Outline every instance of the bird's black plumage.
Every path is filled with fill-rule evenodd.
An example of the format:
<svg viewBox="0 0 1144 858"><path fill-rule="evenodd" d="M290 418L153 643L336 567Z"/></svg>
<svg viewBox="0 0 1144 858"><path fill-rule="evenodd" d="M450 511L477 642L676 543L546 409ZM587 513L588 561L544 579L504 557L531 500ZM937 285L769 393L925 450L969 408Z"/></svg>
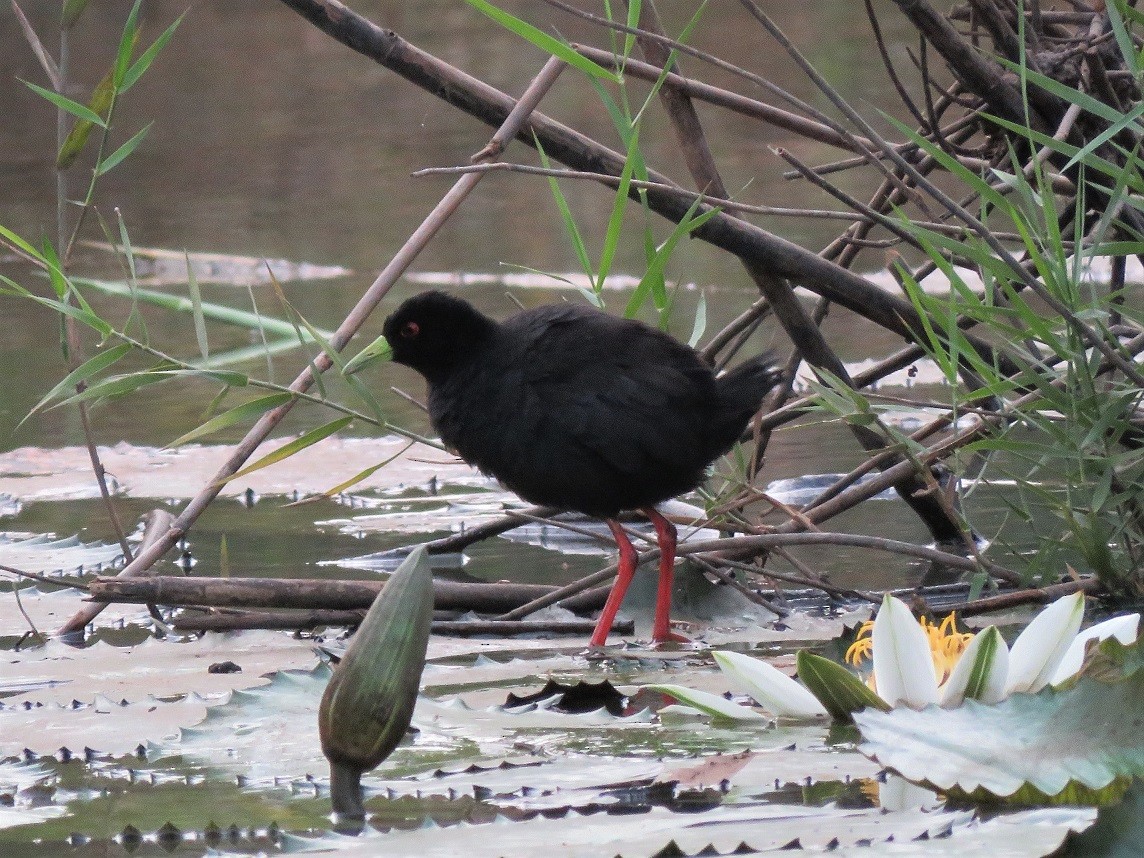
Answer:
<svg viewBox="0 0 1144 858"><path fill-rule="evenodd" d="M393 351L393 360L418 370L429 382L429 417L444 442L467 460L530 502L609 518L622 510L651 506L698 486L709 464L733 445L778 376L765 358L757 358L718 378L693 350L664 333L636 321L614 317L582 304L552 304L521 312L499 324L464 301L441 292L427 292L407 300L385 323L384 333Z"/></svg>
<svg viewBox="0 0 1144 858"><path fill-rule="evenodd" d="M765 357L754 359L718 378L693 350L643 323L611 316L583 305L553 304L521 312L498 324L464 301L435 290L408 299L383 325L394 360L420 372L428 380L430 418L441 439L465 459L533 503L605 517L621 551L617 577L590 641L603 645L636 567L636 552L614 516L623 509L642 509L654 523L661 552L653 637L656 642L679 639L670 629L670 607L676 535L674 526L655 509L655 504L696 487L710 463L733 445L779 375Z"/></svg>

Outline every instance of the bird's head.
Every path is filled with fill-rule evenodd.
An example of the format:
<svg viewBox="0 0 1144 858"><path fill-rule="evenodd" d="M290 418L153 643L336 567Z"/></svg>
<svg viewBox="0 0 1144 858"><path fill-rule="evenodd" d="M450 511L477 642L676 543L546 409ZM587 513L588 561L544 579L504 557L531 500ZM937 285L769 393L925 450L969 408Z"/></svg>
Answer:
<svg viewBox="0 0 1144 858"><path fill-rule="evenodd" d="M495 330L496 323L479 312L468 302L439 291L428 291L407 300L384 322L382 335L347 364L345 372L351 374L378 360L387 358L416 370L430 380L443 376Z"/></svg>

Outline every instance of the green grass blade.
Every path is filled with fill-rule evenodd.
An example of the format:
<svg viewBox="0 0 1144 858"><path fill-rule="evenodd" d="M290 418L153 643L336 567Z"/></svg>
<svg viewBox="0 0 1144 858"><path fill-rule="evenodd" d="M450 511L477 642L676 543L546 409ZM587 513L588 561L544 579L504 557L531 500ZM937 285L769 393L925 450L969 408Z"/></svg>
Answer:
<svg viewBox="0 0 1144 858"><path fill-rule="evenodd" d="M48 410L80 402L95 401L126 395L147 386L171 380L175 374L168 372L144 371L127 375L113 377L94 384L79 392L51 406Z"/></svg>
<svg viewBox="0 0 1144 858"><path fill-rule="evenodd" d="M308 498L297 503L303 503L322 498L334 497L371 476L375 473L406 453L416 442L410 441L395 453L381 462L364 469L348 479L312 498Z"/></svg>
<svg viewBox="0 0 1144 858"><path fill-rule="evenodd" d="M594 77L618 83L620 79L617 75L594 62L582 56L565 43L495 6L485 0L465 0L471 6L510 31L530 42L541 50L554 56Z"/></svg>
<svg viewBox="0 0 1144 858"><path fill-rule="evenodd" d="M61 16L61 30L70 30L83 12L87 8L89 0L65 0Z"/></svg>
<svg viewBox="0 0 1144 858"><path fill-rule="evenodd" d="M124 92L131 88L147 70L159 53L173 36L175 31L188 13L184 11L143 53L130 67L125 73L120 84L120 91Z"/></svg>
<svg viewBox="0 0 1144 858"><path fill-rule="evenodd" d="M674 227L667 239L661 244L648 264L645 274L628 304L625 314L630 317L636 313L648 293L652 294L658 308L662 309L666 304L666 282L665 277L666 267L678 243L682 238L701 226L721 211L717 206L696 216L694 214L701 204L701 200L697 198L682 218Z"/></svg>
<svg viewBox="0 0 1144 858"><path fill-rule="evenodd" d="M548 179L551 191L563 221L567 233L582 268L592 284L594 290L598 293L600 287L594 275L594 269L588 255L586 247L566 199L561 190L556 177L550 176ZM536 147L543 166L547 169L551 169L551 163L539 140L536 140Z"/></svg>
<svg viewBox="0 0 1144 858"><path fill-rule="evenodd" d="M204 361L200 360L188 361L189 366L196 369L216 369L268 358L275 355L292 351L300 347L296 339L291 337L272 340L265 343L239 347L228 351L212 353L209 360Z"/></svg>
<svg viewBox="0 0 1144 858"><path fill-rule="evenodd" d="M254 330L264 327L270 335L283 337L300 336L308 342L311 338L287 321L209 302L201 302L202 315L207 319ZM140 288L133 290L126 284L120 282L96 280L87 278L73 278L74 283L103 293L125 298L131 298L176 312L194 312L191 300L187 297ZM330 337L333 333L318 331L324 337Z"/></svg>
<svg viewBox="0 0 1144 858"><path fill-rule="evenodd" d="M137 285L137 275L134 252L125 221L121 212L118 212L118 223L120 239L128 266L131 284L133 288Z"/></svg>
<svg viewBox="0 0 1144 858"><path fill-rule="evenodd" d="M707 320L707 303L705 294L700 292L692 331L688 341L688 346L695 347L705 332Z"/></svg>
<svg viewBox="0 0 1144 858"><path fill-rule="evenodd" d="M1121 116L1119 120L1110 124L1105 130L1091 139L1059 170L1065 172L1078 162L1083 162L1100 147L1117 135L1123 130L1133 125L1137 125L1140 118L1144 113L1144 103L1138 103L1130 110ZM1135 131L1140 132L1137 127Z"/></svg>
<svg viewBox="0 0 1144 858"><path fill-rule="evenodd" d="M638 28L640 19L641 9L641 0L631 0L627 4L627 14L626 23L629 28L633 29ZM636 36L632 33L625 33L623 56L625 59L629 57L636 41Z"/></svg>
<svg viewBox="0 0 1144 858"><path fill-rule="evenodd" d="M21 79L23 83L36 93L63 110L82 120L86 120L102 128L108 127L105 120L86 106L57 93L51 91L37 85Z"/></svg>
<svg viewBox="0 0 1144 858"><path fill-rule="evenodd" d="M612 211L607 226L597 276L601 289L606 279L618 248L623 220L629 200L628 194L635 164L631 154L638 149L638 127L632 135L629 150L620 178L619 185L615 192Z"/></svg>
<svg viewBox="0 0 1144 858"><path fill-rule="evenodd" d="M77 119L57 155L57 167L62 170L70 167L86 145L94 124L88 120ZM95 88L88 104L91 111L97 115L103 115L109 110L114 100L115 92L113 80L113 70L109 70Z"/></svg>
<svg viewBox="0 0 1144 858"><path fill-rule="evenodd" d="M203 315L201 295L189 256L185 251L186 266L188 281L188 288L191 304L195 332L198 345L203 361L209 360L209 348L205 320Z"/></svg>
<svg viewBox="0 0 1144 858"><path fill-rule="evenodd" d="M1140 74L1139 57L1132 37L1125 25L1122 12L1132 7L1121 4L1120 0L1112 0L1104 5L1105 10L1109 17L1110 24L1124 60L1125 64L1136 78Z"/></svg>
<svg viewBox="0 0 1144 858"><path fill-rule="evenodd" d="M44 258L48 263L48 276L54 291L59 299L64 300L69 290L68 285L62 271L62 265L54 247L46 236L43 241L43 250Z"/></svg>
<svg viewBox="0 0 1144 858"><path fill-rule="evenodd" d="M103 337L111 336L114 332L112 327L92 311L57 300L34 294L7 276L0 274L0 281L8 286L12 294L29 299L58 313L73 318L96 331Z"/></svg>
<svg viewBox="0 0 1144 858"><path fill-rule="evenodd" d="M102 176L113 169L134 151L143 140L155 122L147 122L143 128L99 163L96 168L97 175Z"/></svg>
<svg viewBox="0 0 1144 858"><path fill-rule="evenodd" d="M267 265L268 271L274 293L279 302L286 310L299 344L303 347L308 344L299 323L309 331L314 342L318 343L321 348L328 351L324 339L317 338L313 333L314 329L287 299L279 281ZM323 374L314 363L314 356L309 349L305 349L308 364L314 384L323 399L327 396ZM345 364L340 357L335 356L334 363L344 376Z"/></svg>
<svg viewBox="0 0 1144 858"><path fill-rule="evenodd" d="M117 51L114 78L117 87L121 87L130 63L131 57L138 40L139 33L138 22L139 13L143 0L135 0L126 20Z"/></svg>
<svg viewBox="0 0 1144 858"><path fill-rule="evenodd" d="M40 251L20 236L11 230L1 225L0 226L0 236L9 243L33 259L42 263L46 263L46 260Z"/></svg>
<svg viewBox="0 0 1144 858"><path fill-rule="evenodd" d="M310 431L281 447L247 467L237 472L222 482L225 483L283 460L315 444L350 424L354 418L350 416L345 416Z"/></svg>
<svg viewBox="0 0 1144 858"><path fill-rule="evenodd" d="M991 122L1014 133L1022 135L1037 145L1047 147L1051 150L1071 157L1080 152L1080 147L1052 137L1036 130L988 113L982 112L981 116ZM1115 179L1124 172L1124 168L1099 156L1090 154L1084 161L1087 166ZM1135 177L1130 186L1139 193L1144 189L1144 184L1139 177ZM1118 147L1118 151L1124 151Z"/></svg>
<svg viewBox="0 0 1144 858"><path fill-rule="evenodd" d="M271 394L234 407L222 413L176 439L168 447L174 448L189 442L215 433L236 424L254 420L276 407L295 398L292 394L283 392Z"/></svg>
<svg viewBox="0 0 1144 858"><path fill-rule="evenodd" d="M29 412L21 423L44 408L49 403L65 393L74 390L79 383L88 381L93 377L116 363L131 351L131 346L127 344L119 344L95 355L71 372L51 389Z"/></svg>
<svg viewBox="0 0 1144 858"><path fill-rule="evenodd" d="M1002 210L1006 209L1008 205L1004 195L976 173L964 166L940 147L917 133L914 129L882 111L878 111L882 116L915 144L921 148L944 168L988 202Z"/></svg>

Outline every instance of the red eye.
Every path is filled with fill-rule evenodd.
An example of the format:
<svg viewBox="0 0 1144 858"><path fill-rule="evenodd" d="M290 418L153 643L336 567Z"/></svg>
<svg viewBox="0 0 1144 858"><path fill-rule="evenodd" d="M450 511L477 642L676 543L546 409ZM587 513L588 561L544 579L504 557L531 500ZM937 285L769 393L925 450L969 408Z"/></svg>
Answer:
<svg viewBox="0 0 1144 858"><path fill-rule="evenodd" d="M418 335L420 330L419 325L415 322L410 321L404 324L400 331L400 335L404 338L410 339L414 338Z"/></svg>

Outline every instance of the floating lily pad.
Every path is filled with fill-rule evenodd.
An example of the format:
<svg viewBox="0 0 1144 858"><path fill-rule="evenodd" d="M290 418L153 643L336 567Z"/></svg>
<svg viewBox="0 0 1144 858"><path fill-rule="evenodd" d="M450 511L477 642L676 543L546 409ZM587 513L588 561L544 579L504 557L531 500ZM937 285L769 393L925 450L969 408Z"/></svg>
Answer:
<svg viewBox="0 0 1144 858"><path fill-rule="evenodd" d="M153 697L172 698L192 693L208 695L266 683L264 676L280 667L310 667L318 661L311 644L279 633L257 631L231 635L210 633L200 638L161 640L149 638L136 647L116 647L102 641L80 649L55 640L40 648L3 653L4 679L17 678L23 683L42 686L40 691L27 691L4 700L8 704L91 701L99 695L115 700L137 701ZM209 673L209 665L230 660L244 668L241 672Z"/></svg>
<svg viewBox="0 0 1144 858"><path fill-rule="evenodd" d="M0 493L0 518L5 517L10 517L18 515L22 508L22 503L18 500L10 495L4 493Z"/></svg>
<svg viewBox="0 0 1144 858"><path fill-rule="evenodd" d="M358 490L427 485L431 480L461 484L486 482L477 471L437 450L401 450L407 440L393 436L381 438L345 438L333 436L274 465L228 483L222 489L223 496L241 496L250 488L259 495L304 496L321 493L353 475L355 467L348 463L393 460L357 485ZM230 446L189 444L172 450L121 443L99 449L103 466L114 476L113 491L129 497L174 500L189 499L201 486L209 483L232 451ZM90 458L85 447L73 446L54 449L25 447L0 454L0 491L20 500L70 500L98 498L99 492L90 472ZM290 441L287 437L268 441L258 452L268 453Z"/></svg>
<svg viewBox="0 0 1144 858"><path fill-rule="evenodd" d="M70 587L50 592L42 591L37 584L20 588L19 604L14 596L7 594L0 598L0 641L10 639L13 645L25 631L29 631L28 622L29 617L38 630L44 633L51 633L84 606L85 592ZM100 616L98 622L101 627L131 623L139 623L142 628L150 628L152 623L144 605L115 604L108 607ZM0 694L6 685L4 679L0 679Z"/></svg>
<svg viewBox="0 0 1144 858"><path fill-rule="evenodd" d="M63 749L80 756L88 749L98 753L118 756L133 752L138 747L170 735L176 735L180 728L200 722L207 712L206 700L194 693L176 701L160 700L152 697L132 702L100 696L89 703L56 703L17 705L0 704L0 756L18 754L25 749L37 755L54 755Z"/></svg>
<svg viewBox="0 0 1144 858"><path fill-rule="evenodd" d="M144 285L182 285L187 283L189 265L197 283L240 287L290 281L330 279L349 275L353 272L346 267L240 255L140 247L132 247L138 283ZM114 252L119 251L104 242L83 242L89 247Z"/></svg>
<svg viewBox="0 0 1144 858"><path fill-rule="evenodd" d="M607 680L598 683L582 682L571 685L560 683L550 678L543 688L531 694L519 696L514 693L509 694L505 704L506 708L514 708L527 705L539 704L552 698L557 698L554 707L558 711L568 714L575 714L603 709L616 716L623 715L624 696Z"/></svg>
<svg viewBox="0 0 1144 858"><path fill-rule="evenodd" d="M1095 825L1081 833L1070 833L1060 852L1054 854L1055 858L1138 858L1144 854L1144 779L1137 778L1119 803L1099 809Z"/></svg>
<svg viewBox="0 0 1144 858"><path fill-rule="evenodd" d="M380 833L373 830L356 839L330 835L319 838L288 837L284 845L293 852L329 852L348 857L384 854L414 854L428 858L461 854L472 857L531 854L541 844L569 855L727 855L790 849L838 854L877 855L948 855L987 854L1000 857L1044 855L1058 845L1073 824L1083 828L1084 822L1063 819L1028 833L1009 824L983 825L970 813L938 813L915 811L886 814L879 809L844 812L832 808L748 807L719 806L697 817L650 806L634 821L630 815L598 812L585 819L576 813L557 818L539 816L522 822L476 826L467 824Z"/></svg>
<svg viewBox="0 0 1144 858"><path fill-rule="evenodd" d="M1035 695L1016 694L990 707L969 700L958 709L944 710L932 706L920 712L901 707L885 713L868 709L853 716L864 737L859 750L910 779L946 791L952 788L971 795L980 790L998 797L1009 797L1028 785L1046 796L1055 796L1074 782L1091 790L1102 790L1119 778L1144 776L1144 746L1140 741L1141 722L1144 717L1144 672L1137 671L1126 680L1110 684L1083 677L1074 688L1064 691L1045 690Z"/></svg>
<svg viewBox="0 0 1144 858"><path fill-rule="evenodd" d="M50 576L75 576L87 574L105 574L121 567L123 563L123 555L120 546L98 542L84 543L75 536L60 538L47 534L33 534L0 532L0 555L4 560L4 564L27 572Z"/></svg>

